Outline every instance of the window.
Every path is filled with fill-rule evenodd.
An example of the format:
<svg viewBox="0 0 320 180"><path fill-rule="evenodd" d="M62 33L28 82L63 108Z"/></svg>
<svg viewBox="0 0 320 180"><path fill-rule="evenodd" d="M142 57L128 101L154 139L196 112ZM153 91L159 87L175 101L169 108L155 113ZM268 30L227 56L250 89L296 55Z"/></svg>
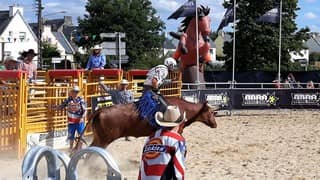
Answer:
<svg viewBox="0 0 320 180"><path fill-rule="evenodd" d="M26 37L26 32L19 32L19 38L21 42L25 41Z"/></svg>
<svg viewBox="0 0 320 180"><path fill-rule="evenodd" d="M12 31L9 31L9 35L10 37L14 34L13 33Z"/></svg>

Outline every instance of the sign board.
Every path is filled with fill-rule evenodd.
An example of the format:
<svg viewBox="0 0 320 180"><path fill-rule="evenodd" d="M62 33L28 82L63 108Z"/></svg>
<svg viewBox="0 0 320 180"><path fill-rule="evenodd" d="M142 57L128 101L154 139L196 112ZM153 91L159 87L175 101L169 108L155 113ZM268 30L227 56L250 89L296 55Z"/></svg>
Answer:
<svg viewBox="0 0 320 180"><path fill-rule="evenodd" d="M116 42L103 42L101 45L103 49L118 49L119 47L118 48L118 43ZM123 49L127 48L126 47L126 43L125 42L121 42L120 44L120 48Z"/></svg>
<svg viewBox="0 0 320 180"><path fill-rule="evenodd" d="M61 63L62 60L64 60L64 58L58 57L52 57L52 62L53 64L57 63Z"/></svg>
<svg viewBox="0 0 320 180"><path fill-rule="evenodd" d="M102 54L107 55L118 55L118 49L102 49L101 52ZM121 49L120 51L120 55L126 55L126 50L125 49Z"/></svg>
<svg viewBox="0 0 320 180"><path fill-rule="evenodd" d="M320 96L319 89L304 89L299 89L230 89L226 90L218 89L210 89L195 91L187 91L183 90L181 91L183 99L193 102L197 102L197 98L199 98L199 102L203 102L207 101L211 105L215 106L219 106L220 110L227 109L229 110L234 109L276 109L280 108L293 109L305 109L309 108L314 109L319 109L320 105Z"/></svg>
<svg viewBox="0 0 320 180"><path fill-rule="evenodd" d="M27 134L27 149L29 149L34 146L49 146L55 149L60 149L67 148L69 147L69 143L67 141L68 131L66 130L56 130L58 131L53 131L41 133L31 133Z"/></svg>
<svg viewBox="0 0 320 180"><path fill-rule="evenodd" d="M307 106L316 106L320 105L320 94L318 93L307 93L301 92L303 93L291 93L291 105L296 106L294 105L302 106L300 105Z"/></svg>
<svg viewBox="0 0 320 180"><path fill-rule="evenodd" d="M118 64L119 62L119 60L111 60L110 63L113 64ZM127 59L125 60L121 60L121 64L125 64L129 62L129 60Z"/></svg>
<svg viewBox="0 0 320 180"><path fill-rule="evenodd" d="M92 100L92 110L93 112L100 108L105 107L111 106L113 105L112 98L111 96L101 96L97 97L92 97L91 102Z"/></svg>
<svg viewBox="0 0 320 180"><path fill-rule="evenodd" d="M106 37L107 38L114 38L119 36L119 33L117 32L113 33L100 33L100 37L102 38ZM125 33L120 33L120 37L123 38L127 37L126 36Z"/></svg>

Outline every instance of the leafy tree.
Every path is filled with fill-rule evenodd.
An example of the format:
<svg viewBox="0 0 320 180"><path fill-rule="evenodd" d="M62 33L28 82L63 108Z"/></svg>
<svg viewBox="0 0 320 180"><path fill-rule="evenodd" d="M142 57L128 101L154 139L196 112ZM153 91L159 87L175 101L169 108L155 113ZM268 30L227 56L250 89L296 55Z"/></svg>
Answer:
<svg viewBox="0 0 320 180"><path fill-rule="evenodd" d="M49 43L50 42L45 42L43 43L42 52L42 56L44 60L44 64L48 65L51 64L51 58L54 57L59 57L61 56L59 51L56 46Z"/></svg>
<svg viewBox="0 0 320 180"><path fill-rule="evenodd" d="M164 24L156 14L156 10L152 6L150 0L88 0L86 7L87 13L83 19L79 19L79 25L82 30L83 34L93 35L94 34L98 34L106 32L122 32L126 33L125 43L126 41L126 51L131 60L131 66L140 62L140 60L145 61L152 61L157 58L156 54L160 53L160 49L164 40L164 35L159 34L164 28Z"/></svg>
<svg viewBox="0 0 320 180"><path fill-rule="evenodd" d="M74 58L77 64L78 68L84 68L86 67L86 63L89 57L89 55L87 54L82 54L78 52L76 52L74 56Z"/></svg>
<svg viewBox="0 0 320 180"><path fill-rule="evenodd" d="M279 24L266 23L256 22L257 18L279 5L279 0L242 0L237 2L238 6L237 11L237 16L238 22L236 26L236 61L235 63L236 71L261 70L266 70L277 71L278 63L279 32ZM289 52L294 51L298 52L303 49L303 40L308 40L308 33L309 29L305 28L298 30L295 21L296 16L297 18L296 11L300 9L297 6L298 0L283 0L282 31L281 67L281 71L291 70L290 59ZM232 69L232 55L233 41L229 42L225 42L224 49L224 54L226 54L226 68L230 70ZM233 6L233 1L223 3L225 7Z"/></svg>
<svg viewBox="0 0 320 180"><path fill-rule="evenodd" d="M315 53L311 53L309 57L310 64L314 64L316 60L317 61L320 61L320 53L314 52Z"/></svg>

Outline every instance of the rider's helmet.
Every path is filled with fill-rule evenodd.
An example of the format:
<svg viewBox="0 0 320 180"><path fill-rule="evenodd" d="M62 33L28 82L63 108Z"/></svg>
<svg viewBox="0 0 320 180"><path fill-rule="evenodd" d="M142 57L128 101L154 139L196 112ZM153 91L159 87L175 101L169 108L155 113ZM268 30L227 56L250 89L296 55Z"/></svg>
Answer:
<svg viewBox="0 0 320 180"><path fill-rule="evenodd" d="M175 70L177 67L177 63L175 59L171 57L167 58L166 58L164 62L164 65L168 67L170 71L171 70Z"/></svg>

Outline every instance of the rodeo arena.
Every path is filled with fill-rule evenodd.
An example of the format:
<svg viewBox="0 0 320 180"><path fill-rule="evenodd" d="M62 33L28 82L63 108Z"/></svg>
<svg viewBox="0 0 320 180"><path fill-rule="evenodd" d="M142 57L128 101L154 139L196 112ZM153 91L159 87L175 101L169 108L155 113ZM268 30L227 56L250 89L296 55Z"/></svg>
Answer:
<svg viewBox="0 0 320 180"><path fill-rule="evenodd" d="M118 68L55 69L37 70L37 79L30 80L27 70L0 70L0 180L21 179L25 180L56 179L74 180L79 179L105 179L109 180L156 179L181 179L200 180L223 179L320 179L320 115L319 111L320 99L320 71L294 72L281 72L281 31L279 49L279 64L277 72L236 72L235 40L233 43L233 71L210 72L204 70L204 65L213 63L209 52L210 44L207 38L210 32L209 8L199 4L194 0L189 0L170 16L169 19L187 18L181 32L170 32L171 36L181 41L171 57L166 58L164 63L151 69L122 69L120 61ZM70 117L73 108L86 112L82 117L85 125L82 133L77 132L71 144L70 137L69 123L77 118L77 112ZM127 86L133 97L129 104L115 103L113 95L123 83ZM72 97L72 93L76 93L86 106L75 105L70 108L66 101ZM180 154L172 156L172 147L164 144L173 141L172 138L179 142ZM152 164L163 153L169 154L168 167L161 164ZM161 142L164 132L170 126L171 139ZM174 108L178 108L179 118L167 122L166 118L175 118ZM234 6L231 20L235 23L236 6ZM163 177L162 173L174 173L173 178ZM104 41L94 49L105 49ZM291 80L286 83L279 82L282 78ZM313 83L311 89L307 87L310 79ZM111 34L103 32L100 36L105 37ZM175 135L171 135L174 128L178 128ZM38 55L30 49L26 54L31 53ZM125 32L118 36L125 36Z"/></svg>

